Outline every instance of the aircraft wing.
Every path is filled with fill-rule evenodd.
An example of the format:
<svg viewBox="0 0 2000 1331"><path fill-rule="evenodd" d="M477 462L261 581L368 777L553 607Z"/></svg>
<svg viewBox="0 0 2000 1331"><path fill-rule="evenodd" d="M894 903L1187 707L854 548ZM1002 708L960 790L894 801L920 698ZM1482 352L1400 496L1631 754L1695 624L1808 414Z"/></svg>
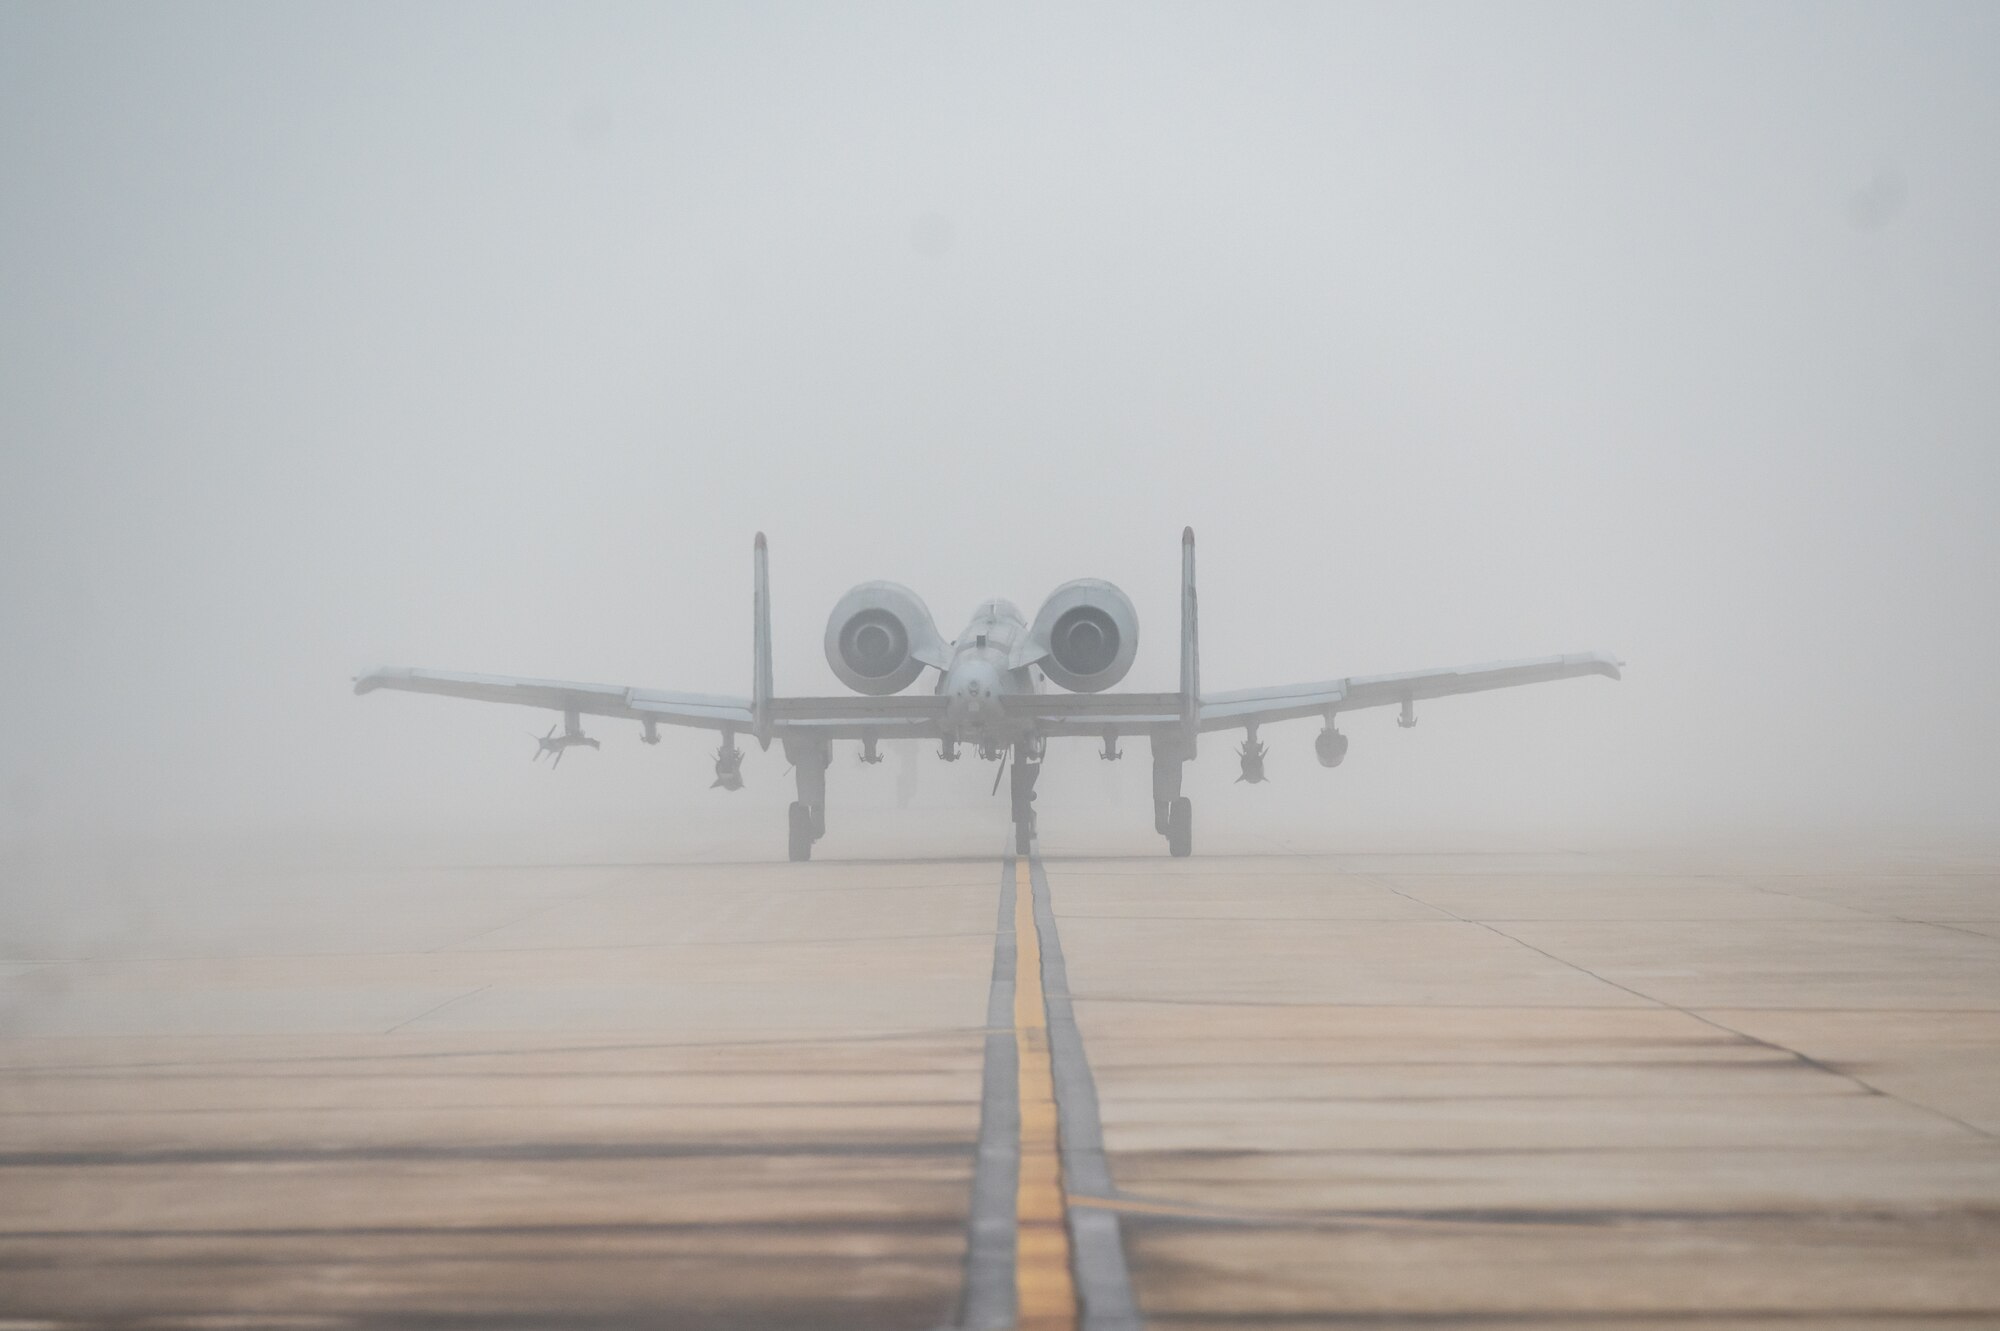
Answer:
<svg viewBox="0 0 2000 1331"><path fill-rule="evenodd" d="M1606 653L1583 653L1451 668L1446 668L1202 695L1199 710L1199 727L1206 731L1331 713L1590 675L1620 679L1620 662Z"/></svg>
<svg viewBox="0 0 2000 1331"><path fill-rule="evenodd" d="M353 684L357 694L390 689L552 709L557 711L730 732L753 732L753 703L747 698L669 692L614 685L462 673L398 667L378 669L358 677ZM933 695L880 697L799 697L770 699L771 729L775 735L809 735L825 738L857 738L871 734L887 738L937 736L946 701Z"/></svg>
<svg viewBox="0 0 2000 1331"><path fill-rule="evenodd" d="M1033 719L1036 733L1045 736L1100 736L1109 729L1122 734L1144 734L1178 724L1181 713L1181 696L1174 693L1107 692L1103 693L1048 693L1009 696L1003 701L1010 718Z"/></svg>
<svg viewBox="0 0 2000 1331"><path fill-rule="evenodd" d="M948 700L936 694L916 693L884 696L849 695L776 697L770 700L772 727L775 734L824 738L940 738Z"/></svg>
<svg viewBox="0 0 2000 1331"><path fill-rule="evenodd" d="M749 730L751 723L750 699L657 691L612 685L462 673L396 667L375 670L356 678L354 685L356 695L390 689L570 711L577 713L720 730Z"/></svg>

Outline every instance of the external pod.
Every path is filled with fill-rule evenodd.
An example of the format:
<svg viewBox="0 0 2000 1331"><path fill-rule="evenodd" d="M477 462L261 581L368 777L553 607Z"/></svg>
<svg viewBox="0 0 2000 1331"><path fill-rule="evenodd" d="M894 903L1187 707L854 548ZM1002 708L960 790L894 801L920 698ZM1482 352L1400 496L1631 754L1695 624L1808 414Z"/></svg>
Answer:
<svg viewBox="0 0 2000 1331"><path fill-rule="evenodd" d="M1114 686L1128 674L1138 646L1138 619L1131 601L1117 586L1100 579L1082 579L1063 584L1047 598L1008 664L1014 668L1037 662L1050 680L1066 690L1093 693Z"/></svg>
<svg viewBox="0 0 2000 1331"><path fill-rule="evenodd" d="M843 683L860 693L879 696L897 693L915 681L926 665L944 668L949 656L927 607L913 591L899 584L878 580L855 586L834 605L825 633L826 660Z"/></svg>

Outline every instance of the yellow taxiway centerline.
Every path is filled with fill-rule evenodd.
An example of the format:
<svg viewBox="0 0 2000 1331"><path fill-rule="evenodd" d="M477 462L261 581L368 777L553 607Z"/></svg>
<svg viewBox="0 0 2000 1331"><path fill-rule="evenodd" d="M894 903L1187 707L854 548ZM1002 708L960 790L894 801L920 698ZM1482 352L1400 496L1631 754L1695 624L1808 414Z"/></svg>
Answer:
<svg viewBox="0 0 2000 1331"><path fill-rule="evenodd" d="M1014 1019L1018 1066L1020 1129L1016 1243L1017 1326L1024 1331L1070 1331L1076 1326L1078 1310L1059 1145L1059 1129L1041 974L1041 948L1034 917L1032 880L1027 859L1016 860L1015 909L1016 957Z"/></svg>

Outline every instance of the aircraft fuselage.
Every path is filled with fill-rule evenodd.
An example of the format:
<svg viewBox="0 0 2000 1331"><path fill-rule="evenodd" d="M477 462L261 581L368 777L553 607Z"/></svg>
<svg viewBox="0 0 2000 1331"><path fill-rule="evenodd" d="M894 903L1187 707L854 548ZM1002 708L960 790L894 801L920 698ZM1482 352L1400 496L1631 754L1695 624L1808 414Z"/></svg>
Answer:
<svg viewBox="0 0 2000 1331"><path fill-rule="evenodd" d="M967 626L951 646L951 662L940 674L936 692L948 700L943 727L949 738L986 745L1009 743L1032 731L1032 721L1024 717L1009 717L1005 702L1008 697L1038 693L1039 681L1033 666L1009 668L1009 657L1029 626L1018 608L1008 600L995 598L981 603Z"/></svg>

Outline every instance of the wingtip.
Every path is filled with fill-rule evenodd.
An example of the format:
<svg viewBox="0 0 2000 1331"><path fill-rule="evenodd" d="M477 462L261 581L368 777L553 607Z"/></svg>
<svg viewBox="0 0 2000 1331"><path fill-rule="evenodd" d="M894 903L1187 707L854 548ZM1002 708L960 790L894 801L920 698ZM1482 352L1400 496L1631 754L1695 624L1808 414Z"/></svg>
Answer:
<svg viewBox="0 0 2000 1331"><path fill-rule="evenodd" d="M1622 681L1622 669L1626 663L1607 653L1594 653L1598 672L1615 681Z"/></svg>
<svg viewBox="0 0 2000 1331"><path fill-rule="evenodd" d="M413 678L416 672L407 667L377 667L353 678L353 690L356 695L364 695L380 688L393 685L395 680Z"/></svg>

